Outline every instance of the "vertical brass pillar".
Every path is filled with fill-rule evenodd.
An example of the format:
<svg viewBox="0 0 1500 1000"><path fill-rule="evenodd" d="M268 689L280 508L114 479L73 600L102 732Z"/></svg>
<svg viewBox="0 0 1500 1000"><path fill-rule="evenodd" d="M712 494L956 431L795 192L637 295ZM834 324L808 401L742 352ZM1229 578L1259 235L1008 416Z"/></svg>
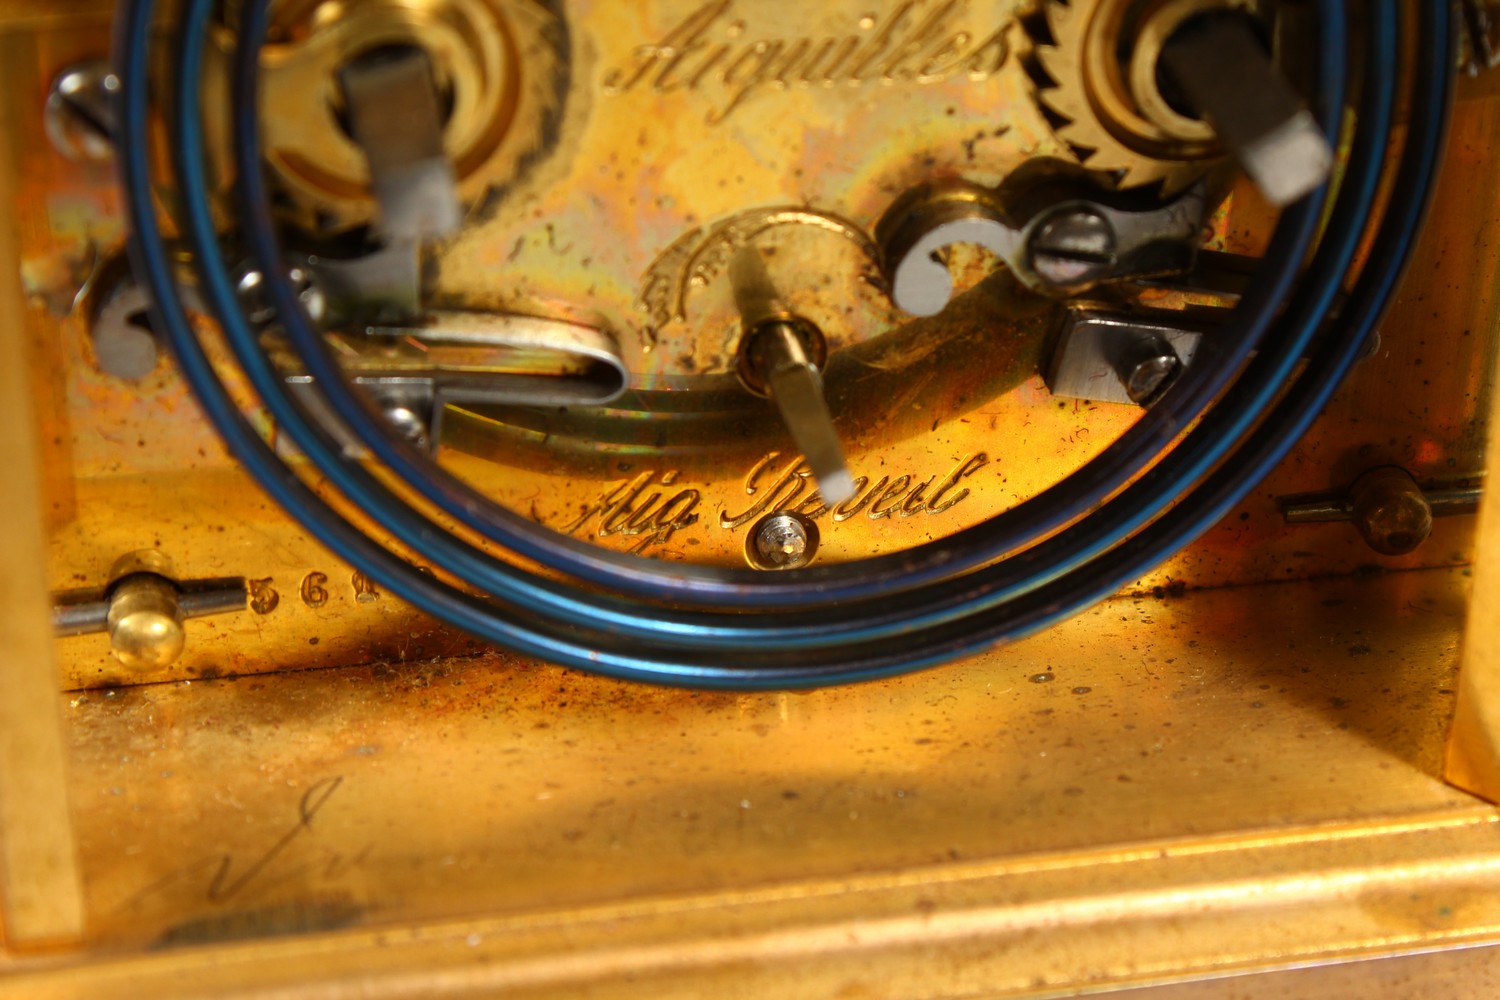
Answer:
<svg viewBox="0 0 1500 1000"><path fill-rule="evenodd" d="M66 760L46 582L40 459L28 372L25 317L13 207L16 201L13 107L0 100L0 241L0 520L0 753L0 932L8 949L75 940L81 936L84 922L81 889L66 778Z"/></svg>
<svg viewBox="0 0 1500 1000"><path fill-rule="evenodd" d="M1446 752L1445 777L1449 782L1492 801L1500 802L1500 508L1493 480L1500 437L1500 393L1496 393L1490 418L1489 466L1491 473L1482 507L1474 557L1473 588L1470 600L1454 721Z"/></svg>
<svg viewBox="0 0 1500 1000"><path fill-rule="evenodd" d="M1495 802L1500 802L1500 504L1496 497L1494 476L1500 451L1500 393L1493 388L1499 358L1491 356L1483 380L1489 399L1487 466L1491 474L1486 484L1473 557L1473 585L1467 616L1455 716L1446 749L1444 778L1452 784ZM1489 222L1474 231L1472 246L1491 247L1500 196L1480 164L1500 136L1500 123L1495 110L1500 99L1500 74L1491 72L1461 84L1448 151L1448 175L1487 179L1465 200L1449 199L1467 211ZM1465 257L1434 255L1437 260L1451 260L1460 281L1456 293L1476 300L1473 334L1494 342L1500 333L1497 298L1500 277L1496 273L1493 252L1470 254L1467 269L1459 263ZM1465 231L1442 217L1429 224L1456 233Z"/></svg>

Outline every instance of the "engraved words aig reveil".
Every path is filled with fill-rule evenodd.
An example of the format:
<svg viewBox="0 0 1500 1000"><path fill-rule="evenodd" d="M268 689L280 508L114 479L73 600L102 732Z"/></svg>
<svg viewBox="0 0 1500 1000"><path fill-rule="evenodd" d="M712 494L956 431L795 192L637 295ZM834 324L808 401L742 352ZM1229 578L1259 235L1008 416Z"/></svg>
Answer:
<svg viewBox="0 0 1500 1000"><path fill-rule="evenodd" d="M876 479L863 474L855 478L856 493L849 500L831 507L816 490L810 469L799 455L788 458L773 451L756 463L741 484L746 500L741 509L720 511L718 522L721 528L733 530L772 513L794 512L815 520L831 515L835 523L862 516L874 520L940 515L958 506L972 495L967 480L992 461L985 452L964 456L946 474L919 478L914 474L886 474ZM703 494L697 488L678 488L678 473L651 470L611 487L562 530L571 535L590 528L597 538L618 537L633 540L632 552L640 552L669 541L676 533L699 523Z"/></svg>
<svg viewBox="0 0 1500 1000"><path fill-rule="evenodd" d="M909 0L854 18L846 28L814 34L777 37L776 28L756 20L766 6L757 0L710 0L656 41L638 46L627 62L607 68L603 77L605 93L701 93L712 103L705 122L717 126L755 95L790 88L847 87L879 83L932 84L963 77L978 81L996 75L1010 59L1013 22L977 28L968 22L976 11L990 11L1002 5L964 0Z"/></svg>

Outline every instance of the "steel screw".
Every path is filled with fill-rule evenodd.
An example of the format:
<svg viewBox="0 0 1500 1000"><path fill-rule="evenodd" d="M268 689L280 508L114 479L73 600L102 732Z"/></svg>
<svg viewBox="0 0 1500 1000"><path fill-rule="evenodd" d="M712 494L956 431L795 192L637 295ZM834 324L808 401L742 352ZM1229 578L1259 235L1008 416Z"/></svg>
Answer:
<svg viewBox="0 0 1500 1000"><path fill-rule="evenodd" d="M121 83L105 60L97 59L80 63L65 70L54 80L44 109L44 128L54 148L71 161L107 162L113 158L117 122L114 105Z"/></svg>
<svg viewBox="0 0 1500 1000"><path fill-rule="evenodd" d="M1110 222L1098 213L1082 207L1061 210L1051 215L1036 228L1028 243L1029 259L1032 271L1045 283L1062 288L1088 283L1102 278L1116 262L1117 244L1116 234Z"/></svg>
<svg viewBox="0 0 1500 1000"><path fill-rule="evenodd" d="M747 547L747 556L752 566L764 570L784 570L800 568L811 563L815 556L819 545L819 535L817 527L810 519L792 512L780 512L766 516L752 529Z"/></svg>
<svg viewBox="0 0 1500 1000"><path fill-rule="evenodd" d="M1129 398L1138 405L1148 407L1154 404L1175 380L1182 368L1180 359L1172 345L1165 337L1145 330L1119 337L1108 349L1111 362Z"/></svg>
<svg viewBox="0 0 1500 1000"><path fill-rule="evenodd" d="M386 418L400 436L418 448L429 449L431 445L428 423L414 407L399 404L388 407L384 410Z"/></svg>
<svg viewBox="0 0 1500 1000"><path fill-rule="evenodd" d="M1143 406L1148 406L1158 397L1179 369L1180 363L1175 356L1160 355L1141 361L1123 379L1126 390L1132 401Z"/></svg>
<svg viewBox="0 0 1500 1000"><path fill-rule="evenodd" d="M276 313L268 298L263 274L249 263L242 265L236 290L246 317L253 325L263 328L272 324L276 318ZM301 266L291 265L286 273L296 290L310 317L316 323L321 323L326 313L326 297L312 274Z"/></svg>

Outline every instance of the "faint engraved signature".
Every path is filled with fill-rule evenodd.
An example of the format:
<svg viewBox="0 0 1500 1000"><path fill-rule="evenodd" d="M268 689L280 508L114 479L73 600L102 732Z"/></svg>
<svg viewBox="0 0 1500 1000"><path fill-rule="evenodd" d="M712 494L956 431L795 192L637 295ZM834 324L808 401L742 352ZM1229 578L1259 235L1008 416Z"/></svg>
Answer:
<svg viewBox="0 0 1500 1000"><path fill-rule="evenodd" d="M208 903L224 904L275 884L314 875L333 880L366 863L373 849L372 844L353 851L322 847L292 863L285 862L293 846L314 836L314 821L344 782L340 775L316 782L304 792L297 804L295 818L274 841L247 856L230 852L203 857L173 871L134 894L119 907L121 911L131 910L150 897L185 887Z"/></svg>

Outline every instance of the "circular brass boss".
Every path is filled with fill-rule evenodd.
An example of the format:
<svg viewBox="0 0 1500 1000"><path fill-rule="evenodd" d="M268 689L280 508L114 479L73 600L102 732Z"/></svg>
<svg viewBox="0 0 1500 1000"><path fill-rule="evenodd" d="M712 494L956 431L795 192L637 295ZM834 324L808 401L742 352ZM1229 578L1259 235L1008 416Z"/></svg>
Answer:
<svg viewBox="0 0 1500 1000"><path fill-rule="evenodd" d="M331 234L369 223L377 212L364 152L353 141L342 119L344 100L338 72L354 57L389 46L416 46L430 53L438 87L447 105L443 143L453 163L461 197L471 203L515 176L524 158L538 149L561 97L551 84L567 53L555 51L546 40L558 38L552 15L537 4L498 0L288 0L274 10L271 37L262 54L264 87L263 133L268 162L284 195L290 220L308 231ZM219 37L226 53L235 39L227 31Z"/></svg>

